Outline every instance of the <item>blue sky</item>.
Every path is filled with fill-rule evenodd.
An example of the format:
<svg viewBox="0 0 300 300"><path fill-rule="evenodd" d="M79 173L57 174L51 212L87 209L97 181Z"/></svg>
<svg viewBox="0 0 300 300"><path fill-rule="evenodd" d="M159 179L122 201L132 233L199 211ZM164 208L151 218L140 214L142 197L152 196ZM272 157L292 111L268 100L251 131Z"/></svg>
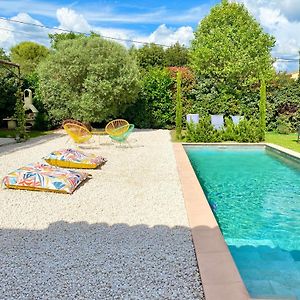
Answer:
<svg viewBox="0 0 300 300"><path fill-rule="evenodd" d="M110 36L125 39L132 39L144 42L154 42L166 45L170 45L178 41L183 44L188 45L193 36L193 32L200 20L209 12L211 7L221 0L160 0L156 1L146 0L126 0L120 1L96 0L63 0L59 1L53 0L23 0L19 1L13 0L0 0L0 16L9 19L57 27L75 31L88 32L92 30L98 32L104 36ZM300 0L234 0L244 4L261 24L265 30L275 36L277 43L273 53L274 57L289 58L296 59L300 45ZM40 28L0 20L0 46L7 50L15 44L23 40L33 40L49 46L47 35L51 31ZM279 59L276 63L276 69L283 69L292 70L297 68L296 63L291 63ZM131 43L123 43L128 47Z"/></svg>

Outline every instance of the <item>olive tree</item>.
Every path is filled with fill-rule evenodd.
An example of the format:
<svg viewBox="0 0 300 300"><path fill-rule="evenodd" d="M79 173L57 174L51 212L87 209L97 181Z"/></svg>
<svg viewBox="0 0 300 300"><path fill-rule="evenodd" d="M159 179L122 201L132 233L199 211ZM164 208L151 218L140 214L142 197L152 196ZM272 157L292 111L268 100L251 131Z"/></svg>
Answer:
<svg viewBox="0 0 300 300"><path fill-rule="evenodd" d="M139 71L136 63L123 46L115 42L109 41L96 36L82 37L69 40L62 40L57 45L57 49L50 54L46 60L42 62L38 70L40 81L39 87L42 99L52 120L58 122L66 118L74 118L86 122L100 122L112 117L116 117L123 113L129 104L132 104L136 99L139 89Z"/></svg>

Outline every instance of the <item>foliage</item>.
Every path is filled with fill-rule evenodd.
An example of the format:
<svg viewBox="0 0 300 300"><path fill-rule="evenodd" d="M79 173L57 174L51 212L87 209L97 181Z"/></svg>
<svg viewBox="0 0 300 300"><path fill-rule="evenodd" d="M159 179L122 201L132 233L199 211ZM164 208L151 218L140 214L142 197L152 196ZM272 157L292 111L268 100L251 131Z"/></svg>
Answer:
<svg viewBox="0 0 300 300"><path fill-rule="evenodd" d="M264 79L261 80L260 94L259 113L259 118L260 126L262 133L263 139L264 139L266 127L266 84Z"/></svg>
<svg viewBox="0 0 300 300"><path fill-rule="evenodd" d="M188 49L177 42L169 47L165 49L161 46L153 43L145 45L141 48L137 48L133 47L129 50L132 56L133 56L137 59L139 66L143 69L148 69L154 67L172 67L170 66L177 67L186 66L188 63Z"/></svg>
<svg viewBox="0 0 300 300"><path fill-rule="evenodd" d="M180 43L178 42L173 45L172 45L165 50L165 66L172 67L170 66L176 67L187 66L188 64L188 49L182 45L178 44Z"/></svg>
<svg viewBox="0 0 300 300"><path fill-rule="evenodd" d="M176 84L177 87L176 92L176 137L177 139L181 139L182 129L182 108L181 89L181 73L179 72L177 73Z"/></svg>
<svg viewBox="0 0 300 300"><path fill-rule="evenodd" d="M18 86L17 81L14 75L12 75L9 71L3 70L0 65L0 120L4 119L2 118L10 117L14 114L14 110L16 101L16 95Z"/></svg>
<svg viewBox="0 0 300 300"><path fill-rule="evenodd" d="M57 50L58 48L58 44L62 41L67 40L71 40L81 38L85 36L84 34L80 34L72 32L67 32L69 33L58 33L50 34L48 35L50 39L51 48Z"/></svg>
<svg viewBox="0 0 300 300"><path fill-rule="evenodd" d="M17 98L15 106L15 112L14 116L16 119L17 124L16 131L16 138L17 142L20 142L28 139L28 135L26 131L26 119L23 100L23 95L21 91L21 88L20 85L17 91Z"/></svg>
<svg viewBox="0 0 300 300"><path fill-rule="evenodd" d="M191 66L196 73L199 80L199 86L195 91L197 101L204 101L205 105L198 104L203 110L208 109L210 113L219 113L221 112L226 114L243 113L246 106L243 102L244 98L251 94L252 90L258 82L261 75L268 80L273 77L274 71L270 51L275 42L274 38L263 32L261 27L254 18L249 13L243 5L238 3L230 3L225 0L213 8L208 16L203 19L199 25L195 33L195 38L192 42L191 46L190 57Z"/></svg>
<svg viewBox="0 0 300 300"><path fill-rule="evenodd" d="M136 125L137 127L144 128L170 128L174 126L175 120L175 106L172 97L172 93L171 89L173 85L173 80L170 76L168 70L157 68L152 68L144 74L141 84L141 90L137 102L126 111L126 118Z"/></svg>
<svg viewBox="0 0 300 300"><path fill-rule="evenodd" d="M2 60L9 61L9 57L6 53L3 48L0 48L0 59Z"/></svg>
<svg viewBox="0 0 300 300"><path fill-rule="evenodd" d="M109 41L96 36L89 37L80 37L75 39L60 41L57 45L57 50L52 52L45 61L42 62L38 71L40 80L39 87L42 99L51 119L57 122L67 118L77 119L84 122L100 122L118 116L124 112L127 107L135 101L139 88L139 73L138 68L135 62L124 47L115 42Z"/></svg>
<svg viewBox="0 0 300 300"><path fill-rule="evenodd" d="M283 74L279 74L277 78L271 83L270 88L268 93L267 112L267 118L268 130L278 130L278 126L280 126L279 130L290 131L295 131L300 124L300 83L294 80ZM284 127L288 128L287 130L282 128Z"/></svg>
<svg viewBox="0 0 300 300"><path fill-rule="evenodd" d="M193 112L193 106L195 102L193 92L194 89L196 84L196 80L194 75L190 68L186 67L170 67L166 69L168 69L170 73L170 75L174 82L175 82L177 75L178 72L182 73L181 74L181 89L182 109L182 113L183 121L185 120L185 116L190 113ZM173 89L172 87L172 92L175 103L176 101L176 86L174 85Z"/></svg>
<svg viewBox="0 0 300 300"><path fill-rule="evenodd" d="M226 118L226 126L223 130L218 130L214 129L211 123L210 117L201 117L198 124L191 123L187 124L186 141L189 142L219 142L224 141L247 142L258 142L262 140L262 136L258 121L254 119L244 119L240 121L238 125L233 124L232 120Z"/></svg>
<svg viewBox="0 0 300 300"><path fill-rule="evenodd" d="M21 68L21 73L23 74L27 74L31 73L35 71L39 63L47 57L49 53L49 51L45 46L29 41L24 41L26 42L22 42L15 46L11 48L10 52L11 60L15 63L19 64Z"/></svg>
<svg viewBox="0 0 300 300"><path fill-rule="evenodd" d="M291 125L289 121L288 116L287 116L283 114L279 116L276 122L277 123L276 130L279 134L290 134L292 130Z"/></svg>
<svg viewBox="0 0 300 300"><path fill-rule="evenodd" d="M157 45L153 43L145 45L141 48L137 48L131 47L130 52L136 59L138 63L141 68L148 69L154 67L163 67L165 62L165 52L162 46Z"/></svg>
<svg viewBox="0 0 300 300"><path fill-rule="evenodd" d="M17 83L16 76L13 75L13 68L10 72L10 68L9 67L9 71L6 66L0 65L0 120L7 117L11 117L13 114L16 101ZM1 47L0 49L0 59L2 60L9 61L9 57L8 57L5 52Z"/></svg>
<svg viewBox="0 0 300 300"><path fill-rule="evenodd" d="M210 117L203 117L199 119L199 123L197 124L192 123L194 122L188 123L187 122L186 141L189 142L221 142L222 140L222 131L219 131L215 130L211 124Z"/></svg>

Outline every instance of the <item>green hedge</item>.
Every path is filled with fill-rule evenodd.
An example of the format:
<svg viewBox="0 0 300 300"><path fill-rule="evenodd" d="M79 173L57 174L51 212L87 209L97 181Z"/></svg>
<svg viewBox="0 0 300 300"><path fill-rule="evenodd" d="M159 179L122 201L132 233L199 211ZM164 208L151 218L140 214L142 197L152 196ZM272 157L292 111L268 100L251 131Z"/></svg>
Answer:
<svg viewBox="0 0 300 300"><path fill-rule="evenodd" d="M187 142L220 142L224 141L247 142L259 142L263 140L263 135L259 125L259 121L254 119L245 120L245 119L240 121L238 125L234 124L231 119L227 118L225 120L225 126L222 130L217 130L211 125L211 121L210 117L204 117L200 119L198 124L193 123L187 124L186 139Z"/></svg>

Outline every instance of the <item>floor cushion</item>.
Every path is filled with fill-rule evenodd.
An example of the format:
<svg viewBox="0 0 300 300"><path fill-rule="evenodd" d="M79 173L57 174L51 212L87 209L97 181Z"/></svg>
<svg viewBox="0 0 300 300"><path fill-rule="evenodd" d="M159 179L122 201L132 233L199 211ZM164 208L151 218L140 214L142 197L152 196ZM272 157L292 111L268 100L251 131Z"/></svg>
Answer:
<svg viewBox="0 0 300 300"><path fill-rule="evenodd" d="M35 163L20 168L12 172L5 176L3 180L3 184L8 188L29 190L48 191L62 193L67 193L71 194L79 185L89 177L89 174L82 172L73 171L59 168L45 164L39 163Z"/></svg>
<svg viewBox="0 0 300 300"><path fill-rule="evenodd" d="M97 156L93 154L86 154L80 151L72 149L62 149L60 150L54 151L44 158L44 159L48 164L60 167L69 168L89 169L93 169L103 165L107 160L101 156Z"/></svg>

